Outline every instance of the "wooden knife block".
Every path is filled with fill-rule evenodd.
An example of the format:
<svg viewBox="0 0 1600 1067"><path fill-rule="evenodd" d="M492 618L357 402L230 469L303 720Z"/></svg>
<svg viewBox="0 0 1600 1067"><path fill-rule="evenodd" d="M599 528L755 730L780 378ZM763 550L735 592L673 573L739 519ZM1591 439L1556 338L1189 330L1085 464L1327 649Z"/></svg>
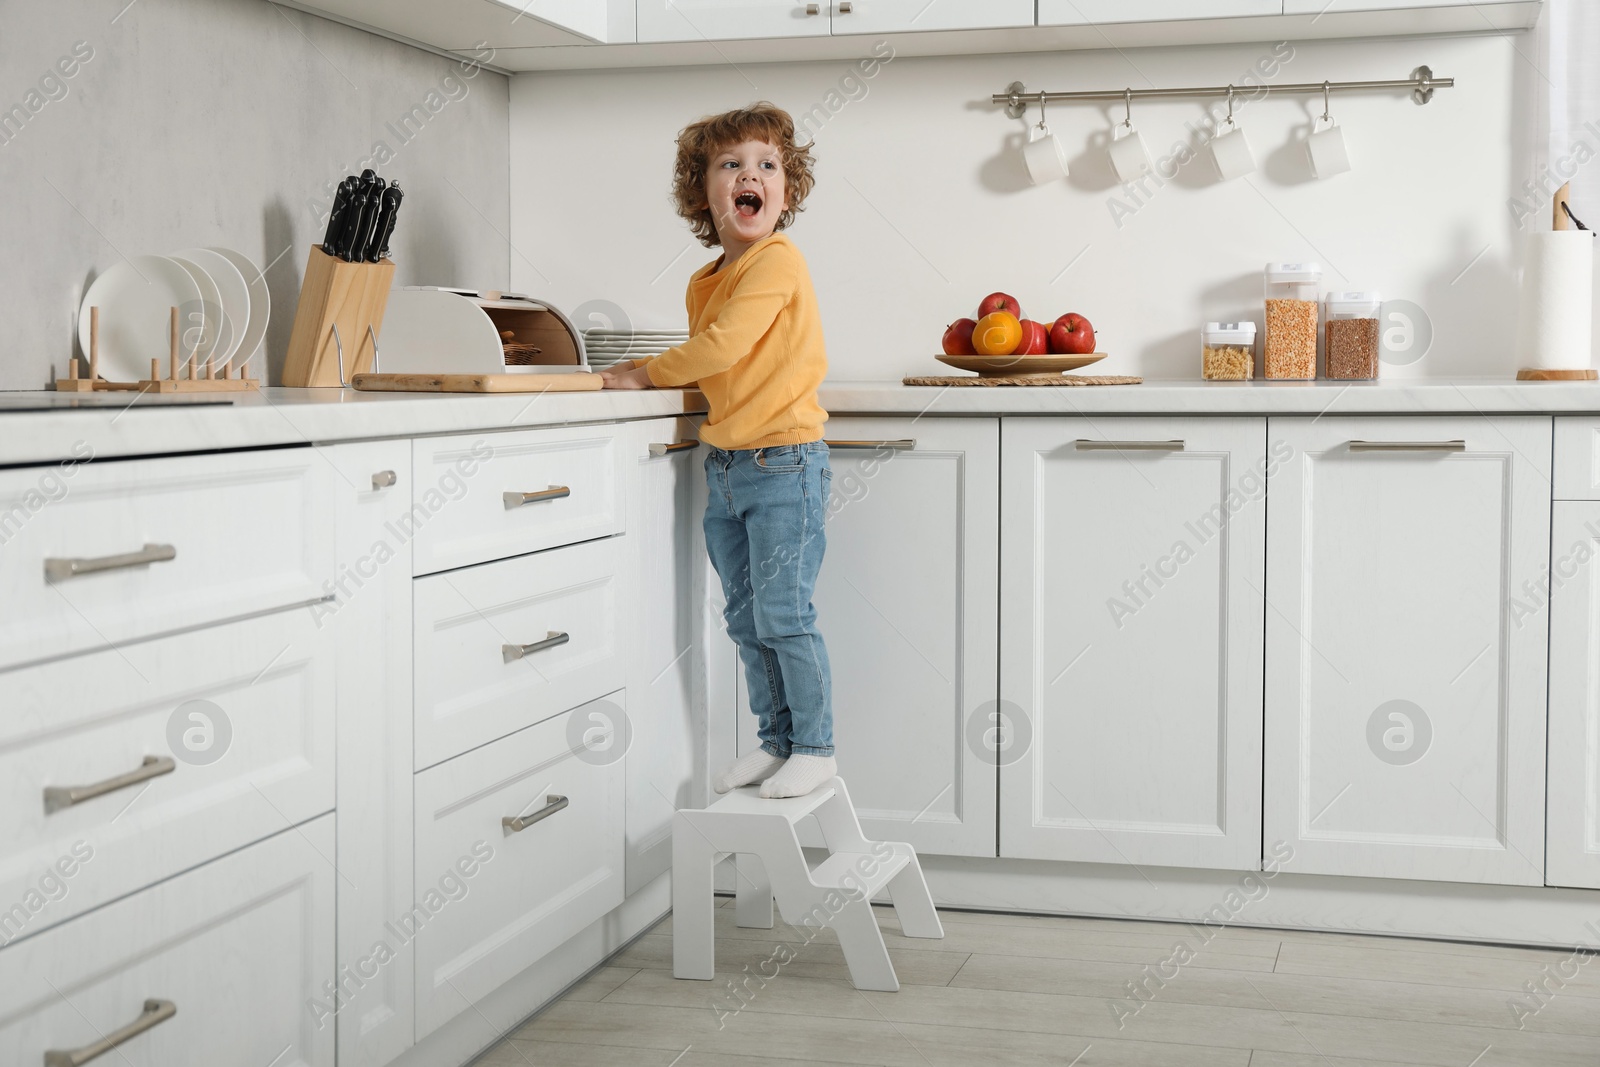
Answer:
<svg viewBox="0 0 1600 1067"><path fill-rule="evenodd" d="M372 371L375 351L396 265L386 258L376 262L348 262L328 253L319 245L311 247L296 312L281 384L287 387L341 387L359 373Z"/></svg>

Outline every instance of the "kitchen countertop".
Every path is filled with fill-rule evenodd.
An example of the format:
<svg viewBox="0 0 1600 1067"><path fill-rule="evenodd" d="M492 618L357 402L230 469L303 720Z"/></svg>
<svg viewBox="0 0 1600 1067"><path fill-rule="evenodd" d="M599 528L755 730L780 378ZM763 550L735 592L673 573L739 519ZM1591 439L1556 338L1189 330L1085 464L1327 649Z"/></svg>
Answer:
<svg viewBox="0 0 1600 1067"><path fill-rule="evenodd" d="M85 442L98 458L465 432L495 428L563 425L704 413L705 397L689 389L517 395L367 393L352 390L268 388L253 394L230 394L235 403L143 406L135 400L71 411L72 394L45 392L0 394L15 403L33 401L60 406L60 411L0 411L0 465L49 462L82 453ZM1600 382L1536 383L1494 378L1386 380L1374 382L1205 382L1192 379L1148 379L1141 385L1093 387L905 387L897 381L829 382L820 391L821 404L833 415L1122 415L1559 414L1600 412Z"/></svg>

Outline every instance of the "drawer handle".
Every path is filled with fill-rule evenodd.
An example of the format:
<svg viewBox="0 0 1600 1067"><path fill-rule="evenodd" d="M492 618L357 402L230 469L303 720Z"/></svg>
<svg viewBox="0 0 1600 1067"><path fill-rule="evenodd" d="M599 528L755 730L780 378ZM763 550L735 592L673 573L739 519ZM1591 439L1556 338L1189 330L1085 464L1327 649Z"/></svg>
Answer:
<svg viewBox="0 0 1600 1067"><path fill-rule="evenodd" d="M142 1013L138 1019L124 1027L105 1036L96 1042L75 1050L46 1050L43 1059L44 1067L79 1067L122 1045L133 1038L172 1018L178 1012L175 1003L169 1000L147 999L144 1003Z"/></svg>
<svg viewBox="0 0 1600 1067"><path fill-rule="evenodd" d="M546 796L546 805L530 815L502 818L502 827L513 832L519 832L569 806L569 797L552 794Z"/></svg>
<svg viewBox="0 0 1600 1067"><path fill-rule="evenodd" d="M518 660L537 652L567 643L571 639L567 632L550 631L545 639L527 645L507 644L502 645L503 661L509 663Z"/></svg>
<svg viewBox="0 0 1600 1067"><path fill-rule="evenodd" d="M503 498L506 509L511 510L530 503L548 501L570 496L570 488L563 486L551 486L547 490L528 493L524 492L504 492Z"/></svg>
<svg viewBox="0 0 1600 1067"><path fill-rule="evenodd" d="M1458 453L1467 451L1465 440L1432 441L1376 441L1352 440L1348 442L1349 452L1433 452Z"/></svg>
<svg viewBox="0 0 1600 1067"><path fill-rule="evenodd" d="M375 473L372 477L372 486L374 490L391 487L397 483L397 475L395 471L391 470L385 470Z"/></svg>
<svg viewBox="0 0 1600 1067"><path fill-rule="evenodd" d="M46 787L43 792L46 815L75 805L173 772L176 766L174 759L170 757L145 756L139 769L91 785L74 787Z"/></svg>
<svg viewBox="0 0 1600 1067"><path fill-rule="evenodd" d="M74 577L97 572L141 566L175 559L176 551L173 545L146 543L141 550L117 555L93 558L48 558L43 562L46 579L52 582L63 581Z"/></svg>
<svg viewBox="0 0 1600 1067"><path fill-rule="evenodd" d="M1084 439L1078 439L1075 443L1076 449L1082 451L1142 451L1181 452L1185 450L1186 444L1183 440L1153 441L1100 441Z"/></svg>
<svg viewBox="0 0 1600 1067"><path fill-rule="evenodd" d="M820 5L816 3L809 3L805 5L805 14L808 16L816 16L820 14Z"/></svg>
<svg viewBox="0 0 1600 1067"><path fill-rule="evenodd" d="M851 14L854 5L846 0L838 4L838 12L841 14Z"/></svg>
<svg viewBox="0 0 1600 1067"><path fill-rule="evenodd" d="M915 439L881 440L835 440L829 439L824 441L830 449L843 450L883 449L902 450L914 450L916 446Z"/></svg>
<svg viewBox="0 0 1600 1067"><path fill-rule="evenodd" d="M699 440L685 440L667 444L659 443L650 443L648 453L652 456L660 456L693 449L699 445Z"/></svg>

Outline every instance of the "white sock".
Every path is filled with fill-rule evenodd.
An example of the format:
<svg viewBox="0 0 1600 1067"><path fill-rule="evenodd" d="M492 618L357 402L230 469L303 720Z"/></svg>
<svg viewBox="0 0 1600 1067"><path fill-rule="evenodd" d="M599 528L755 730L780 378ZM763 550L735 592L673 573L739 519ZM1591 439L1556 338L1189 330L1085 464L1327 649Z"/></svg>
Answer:
<svg viewBox="0 0 1600 1067"><path fill-rule="evenodd" d="M762 783L759 793L762 798L775 798L801 796L809 793L836 776L836 763L834 757L795 753L791 755L778 772Z"/></svg>
<svg viewBox="0 0 1600 1067"><path fill-rule="evenodd" d="M784 759L759 748L728 765L713 781L714 791L719 794L727 793L734 788L760 781L768 777L785 763Z"/></svg>

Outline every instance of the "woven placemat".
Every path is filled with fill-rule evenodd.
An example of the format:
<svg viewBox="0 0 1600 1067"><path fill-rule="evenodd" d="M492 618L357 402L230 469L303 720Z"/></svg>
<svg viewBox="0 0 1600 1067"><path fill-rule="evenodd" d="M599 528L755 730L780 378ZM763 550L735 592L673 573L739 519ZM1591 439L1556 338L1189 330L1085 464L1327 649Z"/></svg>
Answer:
<svg viewBox="0 0 1600 1067"><path fill-rule="evenodd" d="M982 377L974 375L928 376L907 376L902 379L902 384L913 386L1087 386L1140 384L1143 380L1141 376L1107 375L1100 376L1063 374L1007 377Z"/></svg>

